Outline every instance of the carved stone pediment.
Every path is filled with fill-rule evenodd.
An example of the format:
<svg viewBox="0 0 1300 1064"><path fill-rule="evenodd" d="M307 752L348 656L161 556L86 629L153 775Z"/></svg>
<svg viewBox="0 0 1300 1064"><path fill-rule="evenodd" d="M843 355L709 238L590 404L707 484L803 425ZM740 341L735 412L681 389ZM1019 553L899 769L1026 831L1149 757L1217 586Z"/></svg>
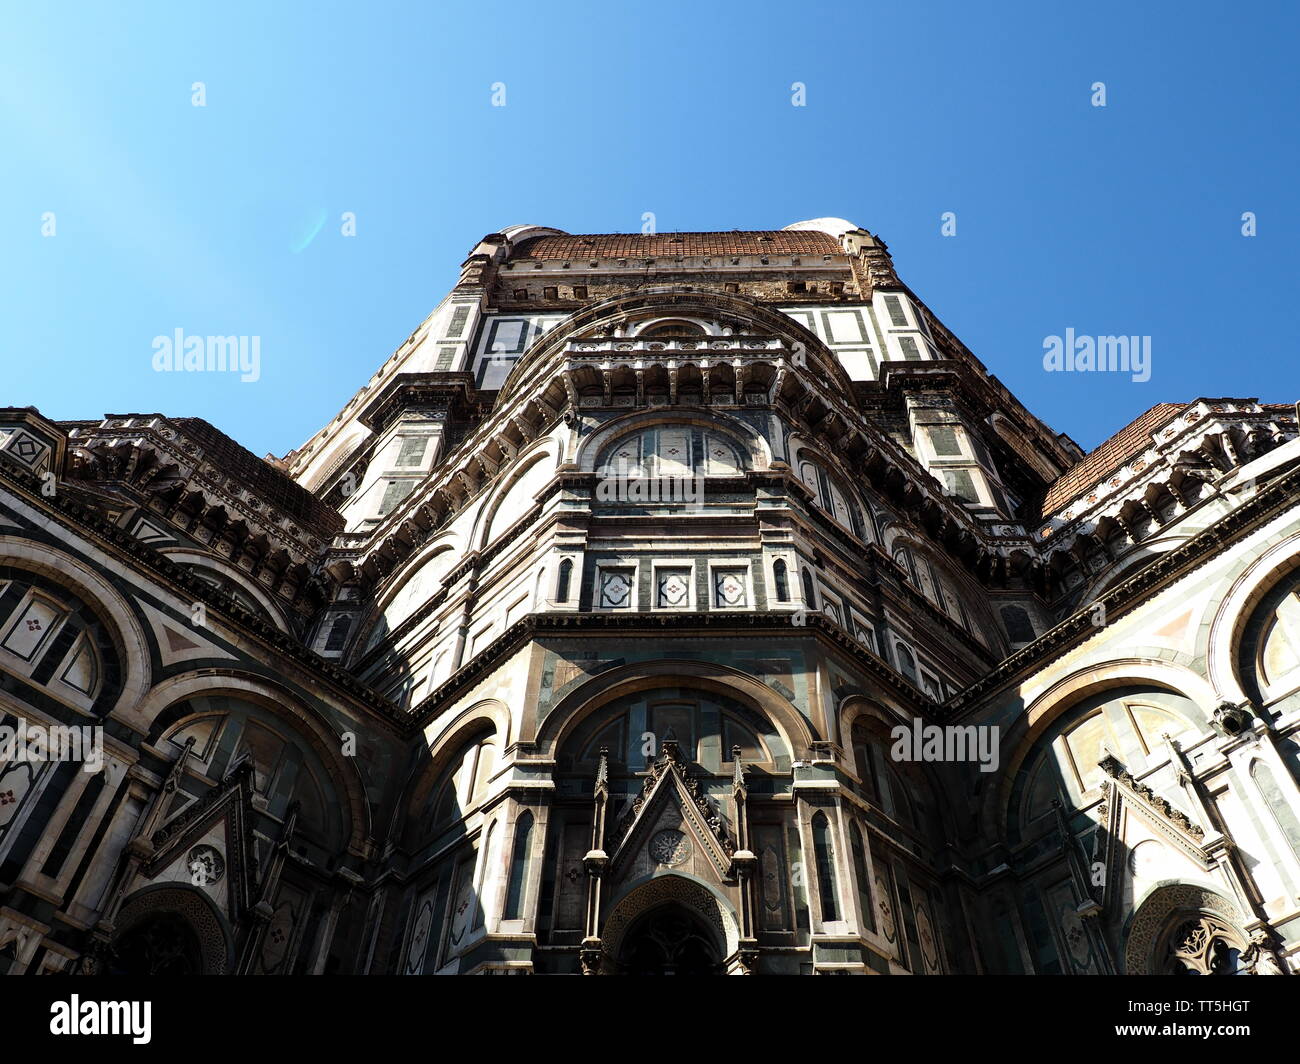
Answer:
<svg viewBox="0 0 1300 1064"><path fill-rule="evenodd" d="M223 880L225 907L232 922L238 922L252 906L257 882L257 865L252 828L253 763L246 758L228 773L223 781L196 801L187 805L146 838L135 839L135 848L146 855L138 876L145 880L181 880L200 887L216 887Z"/></svg>
<svg viewBox="0 0 1300 1064"><path fill-rule="evenodd" d="M610 873L616 876L639 853L648 848L653 862L671 867L681 854L694 844L706 856L720 880L732 875L732 858L736 851L736 845L712 799L704 791L699 780L688 775L676 742L664 742L662 756L653 763L640 792L612 832L607 846L611 852ZM664 814L670 803L675 804L680 816L673 819L682 829L665 828Z"/></svg>
<svg viewBox="0 0 1300 1064"><path fill-rule="evenodd" d="M1203 846L1205 831L1178 808L1133 777L1113 755L1108 755L1099 763L1109 778L1106 798L1101 807L1101 831L1094 857L1104 865L1100 902L1108 909L1112 900L1120 897L1121 874L1128 864L1124 856L1127 846L1123 827L1125 814L1129 810L1140 816L1162 840L1207 871L1215 863Z"/></svg>

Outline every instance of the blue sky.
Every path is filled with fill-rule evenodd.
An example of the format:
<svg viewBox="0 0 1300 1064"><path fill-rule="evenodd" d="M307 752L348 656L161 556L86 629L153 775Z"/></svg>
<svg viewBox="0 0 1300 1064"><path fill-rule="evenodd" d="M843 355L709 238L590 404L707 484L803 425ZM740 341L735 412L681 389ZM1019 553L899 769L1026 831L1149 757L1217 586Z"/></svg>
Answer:
<svg viewBox="0 0 1300 1064"><path fill-rule="evenodd" d="M150 411L205 417L257 453L286 453L323 425L442 298L477 239L513 223L549 224L573 232L639 231L648 210L661 231L773 228L816 216L845 216L887 240L901 276L1036 414L1089 449L1154 402L1234 395L1288 403L1300 397L1300 363L1293 350L1296 268L1300 7L1274 4L641 3L343 4L278 2L9 5L0 46L0 403L35 406L58 420ZM175 331L261 337L261 379L154 372L152 340ZM1152 376L1044 373L1043 339L1071 328L1079 333L1151 336ZM356 213L356 237L340 235L342 212ZM940 235L944 211L956 212L957 236ZM491 107L492 83L505 82L506 107ZM806 107L791 106L792 83L806 84ZM1241 235L1244 211L1256 213L1258 235ZM207 106L192 107L192 83L204 82ZM1096 81L1106 83L1106 107L1091 106ZM54 212L55 236L42 236L44 213Z"/></svg>

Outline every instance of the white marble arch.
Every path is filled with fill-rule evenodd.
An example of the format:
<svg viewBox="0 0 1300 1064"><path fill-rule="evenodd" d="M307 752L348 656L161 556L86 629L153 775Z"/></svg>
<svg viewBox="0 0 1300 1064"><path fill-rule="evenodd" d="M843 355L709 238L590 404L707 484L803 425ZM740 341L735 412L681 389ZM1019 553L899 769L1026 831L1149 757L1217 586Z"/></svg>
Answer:
<svg viewBox="0 0 1300 1064"><path fill-rule="evenodd" d="M913 715L906 707L889 697L887 692L882 690L870 696L855 694L849 695L842 699L837 710L837 734L835 738L843 750L851 749L851 729L859 719L870 718L887 729L900 725L912 726Z"/></svg>
<svg viewBox="0 0 1300 1064"><path fill-rule="evenodd" d="M868 720L887 730L899 726L911 728L914 716L908 709L889 698L883 690L869 696L857 694L847 696L840 702L837 712L837 741L842 752L841 767L861 783L857 761L853 754L852 729L854 724L861 720ZM952 812L959 806L939 776L924 762L915 762L912 767L923 775L934 799L934 810L947 828L952 828Z"/></svg>
<svg viewBox="0 0 1300 1064"><path fill-rule="evenodd" d="M724 333L715 320L697 315L677 314L666 311L637 319L632 324L636 327L628 331L628 336L639 336L647 331L669 325L684 324L700 329L702 336L720 336Z"/></svg>
<svg viewBox="0 0 1300 1064"><path fill-rule="evenodd" d="M371 825L371 813L362 777L354 758L342 754L342 736L316 711L278 683L234 669L204 669L168 678L150 690L145 700L137 707L136 716L146 732L152 730L155 720L167 709L192 697L229 697L255 703L294 726L295 732L307 740L326 768L337 794L346 798L345 831L349 833L347 844L350 853L364 856Z"/></svg>
<svg viewBox="0 0 1300 1064"><path fill-rule="evenodd" d="M708 415L694 415L669 406L631 412L606 422L583 442L576 463L578 469L583 472L596 472L599 455L610 446L624 437L658 425L692 425L728 437L749 460L751 470L765 470L770 468L773 458L772 451L765 438L748 423L720 409L710 409Z"/></svg>
<svg viewBox="0 0 1300 1064"><path fill-rule="evenodd" d="M1075 609L1082 610L1113 588L1162 555L1186 542L1187 535L1146 541L1133 548L1116 562L1105 566L1095 574L1087 585Z"/></svg>
<svg viewBox="0 0 1300 1064"><path fill-rule="evenodd" d="M163 547L158 550L172 561L186 567L210 570L235 584L261 606L276 627L290 635L290 629L279 605L266 591L241 570L227 562L213 555L183 548Z"/></svg>
<svg viewBox="0 0 1300 1064"><path fill-rule="evenodd" d="M471 738L489 728L493 730L498 751L496 770L500 770L506 762L505 751L516 735L509 707L498 698L483 698L471 704L449 719L435 721L425 731L426 755L414 765L403 788L403 794L396 804L394 812L395 828L398 820L407 817L424 799L431 788L439 784L449 764Z"/></svg>
<svg viewBox="0 0 1300 1064"><path fill-rule="evenodd" d="M387 618L388 610L401 595L408 592L412 582L420 577L421 571L439 556L450 555L439 561L439 565L449 563L448 568L454 567L465 555L465 541L463 533L452 527L430 539L400 568L391 575L373 604L364 612L356 632L365 634L366 638L353 640L350 657L353 662L365 656L371 631L381 618ZM408 612L397 617L392 627L400 624L411 614ZM411 613L423 603L417 602L411 606Z"/></svg>
<svg viewBox="0 0 1300 1064"><path fill-rule="evenodd" d="M991 780L982 781L981 826L986 838L1001 838L1005 831L1014 782L1022 764L1046 731L1058 718L1089 697L1107 690L1136 686L1155 686L1186 698L1197 706L1208 721L1216 704L1213 690L1205 679L1186 667L1155 659L1127 658L1083 666L1063 677L1032 697L1012 726L1002 734L998 771ZM979 723L972 719L963 719L962 724ZM991 795L985 788L990 786L997 788Z"/></svg>
<svg viewBox="0 0 1300 1064"><path fill-rule="evenodd" d="M339 464L372 435L371 430L355 423L348 427L342 427L342 435L331 443L328 450L322 450L295 478L302 487L314 492L334 469Z"/></svg>
<svg viewBox="0 0 1300 1064"><path fill-rule="evenodd" d="M808 720L782 696L752 676L730 666L698 660L661 659L657 661L639 662L603 671L590 678L555 704L536 731L537 750L545 756L555 757L568 739L585 720L622 696L665 686L677 686L722 695L743 705L769 723L784 740L792 760L800 758L819 737ZM531 722L525 722L523 738Z"/></svg>
<svg viewBox="0 0 1300 1064"><path fill-rule="evenodd" d="M90 567L69 554L20 537L0 534L0 562L41 574L66 589L100 615L119 655L122 680L122 689L115 703L104 716L111 716L130 724L133 710L145 696L152 681L149 638L134 611L118 590Z"/></svg>
<svg viewBox="0 0 1300 1064"><path fill-rule="evenodd" d="M1245 688L1237 667L1238 649L1242 633L1256 605L1284 578L1300 566L1300 531L1296 531L1255 558L1234 580L1226 594L1210 608L1208 638L1203 649L1208 674L1217 704L1224 701L1239 704L1247 700ZM1203 629L1207 619L1203 617L1201 623Z"/></svg>
<svg viewBox="0 0 1300 1064"><path fill-rule="evenodd" d="M478 550L485 548L524 515L534 504L533 496L556 475L562 451L558 440L548 433L521 450L492 487L491 492L479 506L470 540ZM514 490L520 485L525 494L521 495ZM530 493L526 489L530 484L535 488Z"/></svg>

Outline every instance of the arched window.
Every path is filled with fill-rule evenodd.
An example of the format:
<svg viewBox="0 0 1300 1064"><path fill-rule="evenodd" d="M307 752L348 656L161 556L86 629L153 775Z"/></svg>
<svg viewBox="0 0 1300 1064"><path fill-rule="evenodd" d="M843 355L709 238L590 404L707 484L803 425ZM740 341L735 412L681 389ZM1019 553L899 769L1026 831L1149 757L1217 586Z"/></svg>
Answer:
<svg viewBox="0 0 1300 1064"><path fill-rule="evenodd" d="M494 821L489 826L484 836L481 851L475 903L475 919L473 923L474 930L484 927L486 919L486 910L485 897L489 883L493 859L492 847L498 822Z"/></svg>
<svg viewBox="0 0 1300 1064"><path fill-rule="evenodd" d="M569 601L571 579L573 564L571 560L566 558L561 561L557 576L555 597L557 603L565 603Z"/></svg>
<svg viewBox="0 0 1300 1064"><path fill-rule="evenodd" d="M820 462L807 457L807 452L801 452L798 461L799 477L810 490L814 504L843 526L849 529L860 539L870 541L866 523L857 504L848 491L839 486Z"/></svg>
<svg viewBox="0 0 1300 1064"><path fill-rule="evenodd" d="M1059 798L1067 807L1082 808L1097 799L1107 775L1099 763L1106 753L1116 756L1134 776L1143 776L1170 758L1163 736L1177 737L1198 734L1197 718L1204 715L1189 698L1163 689L1138 686L1109 690L1086 699L1059 716L1036 740L1017 775L1009 834L1017 841L1024 835L1054 830L1053 801ZM1177 803L1182 789L1162 783L1156 787Z"/></svg>
<svg viewBox="0 0 1300 1064"><path fill-rule="evenodd" d="M513 479L508 488L499 498L490 520L484 543L490 543L536 507L538 494L551 480L554 473L554 460L544 456L535 459L524 468L513 474Z"/></svg>
<svg viewBox="0 0 1300 1064"><path fill-rule="evenodd" d="M807 568L803 568L801 575L804 597L804 604L805 608L815 610L817 601L810 571Z"/></svg>
<svg viewBox="0 0 1300 1064"><path fill-rule="evenodd" d="M1271 950L1256 949L1242 930L1240 913L1237 906L1216 893L1185 883L1167 882L1148 894L1130 921L1131 930L1124 948L1124 970L1127 975L1222 975L1267 974L1278 970ZM1274 963L1269 964L1263 953Z"/></svg>
<svg viewBox="0 0 1300 1064"><path fill-rule="evenodd" d="M44 687L85 710L92 710L97 702L106 704L121 686L121 671L115 667L117 653L108 632L90 607L72 596L68 590L42 576L0 564L0 670L23 677L25 682Z"/></svg>
<svg viewBox="0 0 1300 1064"><path fill-rule="evenodd" d="M830 833L829 821L824 813L819 812L811 820L822 921L839 920L834 875L834 853Z"/></svg>
<svg viewBox="0 0 1300 1064"><path fill-rule="evenodd" d="M862 922L865 930L875 932L874 912L865 854L865 846L860 825L855 823L852 827L851 833L852 855Z"/></svg>
<svg viewBox="0 0 1300 1064"><path fill-rule="evenodd" d="M486 731L465 746L449 766L434 799L430 827L438 827L460 818L477 806L486 790L495 761L496 744L494 732Z"/></svg>
<svg viewBox="0 0 1300 1064"><path fill-rule="evenodd" d="M335 618L328 635L325 647L325 652L338 652L344 649L353 618L349 615L341 615Z"/></svg>
<svg viewBox="0 0 1300 1064"><path fill-rule="evenodd" d="M665 741L675 741L684 761L712 774L731 776L733 750L739 746L741 759L750 770L788 772L790 767L790 748L769 720L726 696L677 687L654 688L621 697L576 729L559 750L558 769L562 773L575 771L589 779L604 748L607 754L611 779L638 773L661 754Z"/></svg>
<svg viewBox="0 0 1300 1064"><path fill-rule="evenodd" d="M784 560L778 559L774 562L773 570L776 601L784 603L790 601L787 566Z"/></svg>
<svg viewBox="0 0 1300 1064"><path fill-rule="evenodd" d="M176 720L163 734L160 744L174 758L193 739L189 764L209 779L222 779L244 758L252 763L251 787L270 816L283 818L294 801L299 805L298 831L322 841L336 838L346 814L325 763L312 750L312 744L293 727L289 713L279 714L257 703L223 695L203 695L190 698L175 708ZM298 762L294 772L286 771L288 764Z"/></svg>
<svg viewBox="0 0 1300 1064"><path fill-rule="evenodd" d="M505 909L503 919L518 919L522 917L524 894L533 823L532 811L524 811L517 820Z"/></svg>
<svg viewBox="0 0 1300 1064"><path fill-rule="evenodd" d="M273 621L271 615L263 604L256 599L238 582L224 574L199 565L186 564L191 574L220 593L229 596L242 608L264 620Z"/></svg>
<svg viewBox="0 0 1300 1064"><path fill-rule="evenodd" d="M1000 612L1009 640L1014 644L1021 644L1031 642L1036 638L1036 633L1027 611L1020 606L1009 605L1001 607Z"/></svg>
<svg viewBox="0 0 1300 1064"><path fill-rule="evenodd" d="M1162 955L1164 966L1162 974L1185 975L1232 975L1249 974L1242 961L1244 946L1241 934L1219 917L1207 914L1195 914L1181 920L1175 918L1166 934Z"/></svg>
<svg viewBox="0 0 1300 1064"><path fill-rule="evenodd" d="M919 587L920 583L917 573L914 560L910 551L904 545L894 549L893 556L894 560L903 570L905 576L914 587Z"/></svg>
<svg viewBox="0 0 1300 1064"><path fill-rule="evenodd" d="M918 677L915 659L911 651L905 644L898 642L895 646L898 662L899 670L914 686L918 681Z"/></svg>
<svg viewBox="0 0 1300 1064"><path fill-rule="evenodd" d="M378 645L390 633L397 630L415 611L426 603L441 587L457 556L450 548L440 549L422 562L417 568L400 578L403 582L384 606L382 613L367 636L364 649L367 653Z"/></svg>
<svg viewBox="0 0 1300 1064"><path fill-rule="evenodd" d="M727 476L743 472L749 464L744 450L728 436L690 424L661 424L624 437L603 449L596 464L601 477L660 477Z"/></svg>

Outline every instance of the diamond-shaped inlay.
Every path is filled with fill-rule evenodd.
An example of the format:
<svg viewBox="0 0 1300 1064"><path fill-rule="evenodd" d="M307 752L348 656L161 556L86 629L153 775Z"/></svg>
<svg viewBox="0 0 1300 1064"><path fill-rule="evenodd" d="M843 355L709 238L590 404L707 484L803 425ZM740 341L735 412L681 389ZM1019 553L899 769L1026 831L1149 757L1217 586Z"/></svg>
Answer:
<svg viewBox="0 0 1300 1064"><path fill-rule="evenodd" d="M10 456L29 467L34 467L48 453L48 447L37 439L22 431L16 431L10 438L8 445L4 448Z"/></svg>

